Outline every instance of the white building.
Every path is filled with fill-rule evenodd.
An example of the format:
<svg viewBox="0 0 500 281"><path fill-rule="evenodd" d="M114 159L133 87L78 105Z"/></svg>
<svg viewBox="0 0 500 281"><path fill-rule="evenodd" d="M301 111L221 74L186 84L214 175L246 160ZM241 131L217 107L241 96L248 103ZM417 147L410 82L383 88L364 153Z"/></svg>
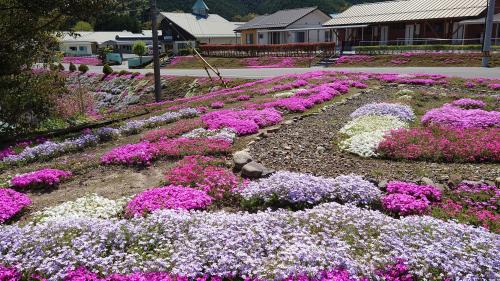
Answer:
<svg viewBox="0 0 500 281"><path fill-rule="evenodd" d="M303 43L326 42L330 41L329 34L322 25L331 19L331 17L316 7L292 9L278 11L272 14L268 15L259 16L235 29L236 32L241 33L241 44L276 44L299 43Z"/></svg>

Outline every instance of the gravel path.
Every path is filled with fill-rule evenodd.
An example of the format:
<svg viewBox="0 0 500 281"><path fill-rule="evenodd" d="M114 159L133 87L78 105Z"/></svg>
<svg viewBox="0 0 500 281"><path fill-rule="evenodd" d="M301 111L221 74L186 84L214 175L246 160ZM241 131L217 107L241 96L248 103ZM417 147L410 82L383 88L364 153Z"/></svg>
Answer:
<svg viewBox="0 0 500 281"><path fill-rule="evenodd" d="M414 181L427 177L436 182L446 183L450 181L465 180L489 180L494 181L500 173L500 164L465 164L391 161L380 159L366 159L341 151L334 142L338 137L337 133L350 119L348 115L361 106L373 102L380 102L388 99L391 90L383 87L369 94L365 94L349 99L346 103L334 106L319 114L306 117L293 123L282 126L280 130L252 144L250 150L254 159L275 170L287 170L334 177L341 174L355 173L377 181L394 179Z"/></svg>

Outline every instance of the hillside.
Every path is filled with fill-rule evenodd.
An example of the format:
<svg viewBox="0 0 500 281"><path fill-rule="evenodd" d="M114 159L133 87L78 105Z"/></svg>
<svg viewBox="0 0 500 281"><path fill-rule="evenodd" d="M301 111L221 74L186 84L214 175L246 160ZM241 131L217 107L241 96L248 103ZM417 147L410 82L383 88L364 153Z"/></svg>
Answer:
<svg viewBox="0 0 500 281"><path fill-rule="evenodd" d="M325 12L328 13L333 13L342 11L351 5L366 2L378 2L381 0L283 0L279 1L273 0L204 0L209 7L211 13L216 13L228 19L232 19L234 16L241 15L245 15L250 13L261 14L271 13L281 9L294 8L312 6L317 6ZM174 10L190 11L194 1L186 0L157 0L158 6L162 11L176 11Z"/></svg>

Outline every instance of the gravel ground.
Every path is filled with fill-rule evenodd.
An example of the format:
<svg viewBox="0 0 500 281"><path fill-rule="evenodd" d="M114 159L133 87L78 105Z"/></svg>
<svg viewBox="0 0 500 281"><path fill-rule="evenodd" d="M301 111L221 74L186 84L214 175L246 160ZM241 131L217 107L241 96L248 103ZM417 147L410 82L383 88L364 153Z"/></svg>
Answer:
<svg viewBox="0 0 500 281"><path fill-rule="evenodd" d="M395 92L394 88L384 87L367 94L363 94L349 99L346 103L333 106L318 114L306 117L290 124L286 124L278 131L253 143L250 147L250 151L255 160L270 168L277 170L286 170L333 177L342 174L356 173L374 181L391 180L396 179L401 180L416 181L424 177L431 178L434 182L447 183L455 183L462 180L485 180L494 181L500 175L500 164L475 164L412 162L395 161L379 159L366 159L341 151L334 142L338 137L338 131L350 120L349 115L359 107L372 102L381 102L390 98L391 93Z"/></svg>

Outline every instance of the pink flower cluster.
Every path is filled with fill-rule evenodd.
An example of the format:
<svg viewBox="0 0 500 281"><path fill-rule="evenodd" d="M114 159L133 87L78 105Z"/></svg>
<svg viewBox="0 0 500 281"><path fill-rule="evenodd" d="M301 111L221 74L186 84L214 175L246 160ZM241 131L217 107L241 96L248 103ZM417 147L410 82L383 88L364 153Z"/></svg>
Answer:
<svg viewBox="0 0 500 281"><path fill-rule="evenodd" d="M387 281L411 281L415 280L411 273L410 274L410 269L408 265L406 264L406 260L401 258L397 258L395 263L390 265L388 265L383 269L377 271L377 275Z"/></svg>
<svg viewBox="0 0 500 281"><path fill-rule="evenodd" d="M194 119L183 119L176 122L165 128L160 129L156 130L152 130L146 133L142 139L143 140L151 142L156 142L162 139L166 138L170 138L186 133L194 129L199 128L204 126L203 122L198 118Z"/></svg>
<svg viewBox="0 0 500 281"><path fill-rule="evenodd" d="M149 189L135 196L126 206L126 214L129 216L143 215L161 209L183 209L187 210L194 209L203 209L212 203L212 198L204 191L182 186L170 185L164 187Z"/></svg>
<svg viewBox="0 0 500 281"><path fill-rule="evenodd" d="M266 108L273 107L282 108L294 112L303 112L307 109L311 108L316 104L320 104L324 102L328 101L332 99L336 96L340 95L340 92L335 89L335 85L331 83L312 88L311 89L298 91L295 96L287 98L279 99L275 101L264 103L262 106Z"/></svg>
<svg viewBox="0 0 500 281"><path fill-rule="evenodd" d="M0 280L3 281L17 281L21 280L21 275L15 268L11 268L5 267L0 264Z"/></svg>
<svg viewBox="0 0 500 281"><path fill-rule="evenodd" d="M211 103L210 106L212 109L219 109L224 107L224 102L218 101Z"/></svg>
<svg viewBox="0 0 500 281"><path fill-rule="evenodd" d="M201 116L202 121L207 125L209 129L221 129L225 127L234 129L240 136L256 133L260 128L274 125L282 121L281 113L276 110L269 108L262 110L221 110L207 113Z"/></svg>
<svg viewBox="0 0 500 281"><path fill-rule="evenodd" d="M486 106L486 103L480 100L473 99L469 98L463 98L453 101L451 104L458 107L465 109L477 109L482 108Z"/></svg>
<svg viewBox="0 0 500 281"><path fill-rule="evenodd" d="M431 202L439 201L441 198L441 192L432 186L421 186L411 183L396 181L388 182L387 189L388 194L382 198L382 207L386 210L397 215L402 215L402 216L418 214L422 214L427 211L430 206Z"/></svg>
<svg viewBox="0 0 500 281"><path fill-rule="evenodd" d="M17 214L24 208L32 204L32 202L29 197L21 193L15 191L11 189L0 188L0 224L7 221ZM0 275L1 277L2 271L0 266ZM5 280L3 279L0 278L0 280Z"/></svg>
<svg viewBox="0 0 500 281"><path fill-rule="evenodd" d="M365 55L352 55L348 56L342 56L337 60L336 64L352 64L369 62L374 60L375 59L373 56Z"/></svg>
<svg viewBox="0 0 500 281"><path fill-rule="evenodd" d="M68 57L64 57L62 62L64 63L83 64L90 65L94 65L94 66L102 64L102 63L98 58L94 57L76 57L66 56Z"/></svg>
<svg viewBox="0 0 500 281"><path fill-rule="evenodd" d="M40 170L16 176L11 180L11 186L15 188L40 188L57 186L61 181L69 178L73 174L70 172L62 170L45 168Z"/></svg>
<svg viewBox="0 0 500 281"><path fill-rule="evenodd" d="M231 146L231 143L225 140L220 139L198 138L179 138L175 139L164 139L155 144L158 151L159 156L168 157L180 157L190 155L209 155L224 154L228 153Z"/></svg>
<svg viewBox="0 0 500 281"><path fill-rule="evenodd" d="M106 164L136 165L145 166L151 165L152 161L158 156L159 151L157 147L153 144L148 142L141 142L136 144L128 144L121 146L115 148L105 154L101 158L101 164Z"/></svg>
<svg viewBox="0 0 500 281"><path fill-rule="evenodd" d="M246 101L250 100L251 96L249 95L241 95L236 98L238 101Z"/></svg>
<svg viewBox="0 0 500 281"><path fill-rule="evenodd" d="M426 160L441 162L496 162L500 161L500 128L476 129L448 128L440 127L419 127L415 128L394 130L387 134L379 145L377 150L379 154L385 157L395 159Z"/></svg>
<svg viewBox="0 0 500 281"><path fill-rule="evenodd" d="M487 111L479 109L462 109L450 104L446 104L441 107L430 110L423 116L421 120L424 125L434 125L447 126L455 128L475 128L500 127L500 111Z"/></svg>
<svg viewBox="0 0 500 281"><path fill-rule="evenodd" d="M500 84L496 83L498 84L489 84L488 87L489 88L492 90L500 90Z"/></svg>
<svg viewBox="0 0 500 281"><path fill-rule="evenodd" d="M229 170L220 166L216 165L216 159L210 157L196 156L187 156L181 161L165 175L166 178L169 183L176 185L189 186L204 191L215 199L222 199L227 194L235 190L238 185L238 181L235 175Z"/></svg>
<svg viewBox="0 0 500 281"><path fill-rule="evenodd" d="M5 158L11 155L14 155L15 153L15 152L12 147L7 147L1 150L0 151L0 161L1 161Z"/></svg>

